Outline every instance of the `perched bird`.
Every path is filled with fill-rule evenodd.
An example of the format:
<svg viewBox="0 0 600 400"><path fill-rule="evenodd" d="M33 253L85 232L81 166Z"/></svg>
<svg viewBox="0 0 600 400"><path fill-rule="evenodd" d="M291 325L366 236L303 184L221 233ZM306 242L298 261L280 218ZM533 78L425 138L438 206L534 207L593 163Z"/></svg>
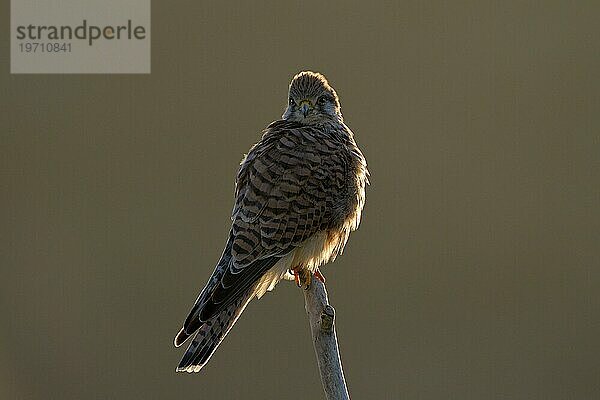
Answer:
<svg viewBox="0 0 600 400"><path fill-rule="evenodd" d="M251 299L261 297L283 279L294 279L298 285L308 288L313 273L318 279L324 280L318 268L341 254L351 231L358 228L365 199L365 186L369 183L366 160L357 146L351 131L343 122L339 98L322 74L306 71L295 75L289 87L288 105L281 120L273 122L264 130L262 137L242 160L236 179L235 200L231 218L232 224L224 251L209 280L197 299L174 341L175 346L180 346L191 336L195 334L176 371L198 372L207 362L232 327Z"/></svg>

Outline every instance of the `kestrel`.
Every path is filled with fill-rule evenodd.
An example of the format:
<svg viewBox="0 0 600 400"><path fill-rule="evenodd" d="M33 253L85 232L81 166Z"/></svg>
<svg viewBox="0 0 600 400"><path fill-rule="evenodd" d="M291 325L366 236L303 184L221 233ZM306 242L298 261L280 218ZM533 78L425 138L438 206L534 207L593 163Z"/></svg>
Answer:
<svg viewBox="0 0 600 400"><path fill-rule="evenodd" d="M288 105L281 120L273 122L264 130L262 137L242 160L236 179L235 201L231 217L232 224L224 251L213 273L197 299L174 341L175 346L179 346L195 334L176 371L198 372L207 362L239 317L251 299L261 297L283 279L294 279L299 286L308 287L312 274L324 280L318 268L342 253L350 232L358 228L365 199L365 186L369 182L366 160L357 146L352 132L344 123L338 96L322 74L306 71L295 75L289 87Z"/></svg>

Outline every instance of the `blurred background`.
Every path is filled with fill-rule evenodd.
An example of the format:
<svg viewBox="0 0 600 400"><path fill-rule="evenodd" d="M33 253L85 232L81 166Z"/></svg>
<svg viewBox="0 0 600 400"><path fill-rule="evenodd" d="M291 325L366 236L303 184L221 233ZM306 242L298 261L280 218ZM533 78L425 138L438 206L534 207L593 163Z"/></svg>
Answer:
<svg viewBox="0 0 600 400"><path fill-rule="evenodd" d="M8 1L3 2L0 85L1 184L0 399L153 399L194 398L297 399L323 397L300 290L285 282L261 300L252 302L202 374L175 374L183 349L174 349L172 340L221 253L229 226L234 180L239 161L268 123L280 117L286 104L289 80L302 69L322 71L340 94L344 115L368 161L372 176L361 228L351 236L344 255L324 269L331 301L337 310L337 328L349 390L355 399L588 399L600 396L600 211L599 7L597 2L436 2L406 1L387 4L316 2L224 5L175 1L152 3L152 73L148 75L9 75Z"/></svg>

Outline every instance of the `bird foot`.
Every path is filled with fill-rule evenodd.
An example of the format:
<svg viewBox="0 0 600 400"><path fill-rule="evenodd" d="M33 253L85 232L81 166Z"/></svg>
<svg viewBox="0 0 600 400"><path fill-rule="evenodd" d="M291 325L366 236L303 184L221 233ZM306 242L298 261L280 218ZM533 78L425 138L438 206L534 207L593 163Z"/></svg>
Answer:
<svg viewBox="0 0 600 400"><path fill-rule="evenodd" d="M326 280L324 276L322 274L318 268L317 268L314 274L315 278L317 278L321 283L325 284Z"/></svg>
<svg viewBox="0 0 600 400"><path fill-rule="evenodd" d="M294 275L294 280L297 286L308 290L310 286L312 278L310 272L306 269L295 268L290 270L290 273ZM317 269L314 274L315 278L324 284L326 280L322 273Z"/></svg>
<svg viewBox="0 0 600 400"><path fill-rule="evenodd" d="M294 276L294 280L297 286L300 287L300 281L299 274L295 269L291 269L290 271L293 275Z"/></svg>
<svg viewBox="0 0 600 400"><path fill-rule="evenodd" d="M297 286L303 288L307 291L310 287L311 281L312 278L310 272L306 269L302 268L302 269L297 268L295 269L291 269L290 271L294 276L294 280Z"/></svg>

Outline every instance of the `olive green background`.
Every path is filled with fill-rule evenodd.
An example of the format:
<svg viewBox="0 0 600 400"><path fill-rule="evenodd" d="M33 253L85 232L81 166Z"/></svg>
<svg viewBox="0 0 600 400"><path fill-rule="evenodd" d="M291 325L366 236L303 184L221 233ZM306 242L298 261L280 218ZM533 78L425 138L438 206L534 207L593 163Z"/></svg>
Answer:
<svg viewBox="0 0 600 400"><path fill-rule="evenodd" d="M249 307L203 372L192 375L174 373L184 349L172 348L173 337L219 257L227 233L237 164L264 127L284 111L288 81L301 69L321 70L340 94L345 118L368 160L372 176L361 228L351 236L344 255L324 269L331 300L337 311L337 329L349 388L354 399L592 399L600 394L600 278L599 261L600 103L598 2L399 2L393 5L316 2L220 5L209 2L152 2L152 73L148 75L9 75L9 1L3 1L1 48L1 184L0 399L302 399L323 397L299 289L287 282Z"/></svg>

